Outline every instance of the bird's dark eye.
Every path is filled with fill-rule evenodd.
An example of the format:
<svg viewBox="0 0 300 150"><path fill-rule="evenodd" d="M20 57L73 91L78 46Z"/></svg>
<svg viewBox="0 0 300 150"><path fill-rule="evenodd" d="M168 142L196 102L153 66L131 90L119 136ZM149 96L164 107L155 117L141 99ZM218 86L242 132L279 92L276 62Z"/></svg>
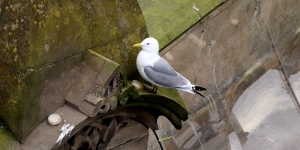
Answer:
<svg viewBox="0 0 300 150"><path fill-rule="evenodd" d="M147 43L148 46L150 43Z"/></svg>

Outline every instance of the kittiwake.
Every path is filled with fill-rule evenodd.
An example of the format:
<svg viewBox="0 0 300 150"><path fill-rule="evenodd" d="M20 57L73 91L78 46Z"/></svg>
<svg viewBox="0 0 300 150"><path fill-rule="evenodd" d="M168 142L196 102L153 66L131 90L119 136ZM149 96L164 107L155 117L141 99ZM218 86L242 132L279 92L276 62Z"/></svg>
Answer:
<svg viewBox="0 0 300 150"><path fill-rule="evenodd" d="M204 97L203 95L198 92L198 91L202 91L206 90L205 88L191 84L191 82L179 73L175 71L172 67L164 58L160 57L158 53L159 51L159 46L158 41L154 38L150 37L145 39L140 43L134 44L133 48L134 47L137 47L142 48L137 57L136 63L137 67L138 70L141 76L147 81L153 84L154 84L153 92L156 93L157 87L155 86L159 86L167 88L173 88L187 92L192 93L196 93Z"/></svg>

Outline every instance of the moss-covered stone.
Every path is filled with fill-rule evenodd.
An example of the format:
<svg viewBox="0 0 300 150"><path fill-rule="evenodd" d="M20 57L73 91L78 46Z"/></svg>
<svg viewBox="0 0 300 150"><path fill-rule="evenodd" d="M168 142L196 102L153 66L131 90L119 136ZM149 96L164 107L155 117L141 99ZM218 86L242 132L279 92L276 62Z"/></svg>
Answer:
<svg viewBox="0 0 300 150"><path fill-rule="evenodd" d="M0 114L6 124L19 141L23 141L33 128L47 116L51 112L64 103L64 98L70 85L66 73L79 62L83 60L81 56L88 49L93 49L98 53L120 64L122 69L131 77L136 74L135 59L138 51L132 48L133 44L148 36L144 19L138 4L136 1L127 2L118 0L112 1L108 0L100 1L95 0L87 1L82 0L78 1L69 0L59 1L29 0L31 1L15 0L5 0L0 2L1 7L0 24L0 68L1 72L0 77Z"/></svg>
<svg viewBox="0 0 300 150"><path fill-rule="evenodd" d="M6 123L9 126L10 130L17 131L15 132L20 131L20 121L22 114L22 110L20 109L21 107L19 99L19 93L21 89L21 84L20 86L21 78L21 74L19 73L14 69L5 64L1 63L0 68L1 75L0 78L0 116Z"/></svg>
<svg viewBox="0 0 300 150"><path fill-rule="evenodd" d="M1 50L1 60L7 64L21 71L29 67L36 68L41 68L56 61L63 59L84 50L91 48L96 48L98 53L121 64L127 64L125 66L129 67L128 63L135 61L135 56L138 50L132 49L132 44L137 42L147 36L147 32L144 19L138 4L135 0L129 3L121 1L75 1L67 0L59 2L38 0L26 1L12 0L14 1L5 1L1 4L3 15L1 15L1 27L0 32L2 36L0 46Z"/></svg>
<svg viewBox="0 0 300 150"><path fill-rule="evenodd" d="M5 150L10 150L14 148L12 148L13 146L13 142L17 141L16 140L6 129L0 128L0 149Z"/></svg>

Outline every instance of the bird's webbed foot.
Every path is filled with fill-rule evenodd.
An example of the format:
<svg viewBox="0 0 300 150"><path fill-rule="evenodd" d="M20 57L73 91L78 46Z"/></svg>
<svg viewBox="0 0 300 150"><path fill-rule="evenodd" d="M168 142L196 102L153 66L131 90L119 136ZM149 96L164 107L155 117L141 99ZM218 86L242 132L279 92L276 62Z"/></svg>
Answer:
<svg viewBox="0 0 300 150"><path fill-rule="evenodd" d="M152 89L147 86L144 86L144 90L150 93L156 94L157 90L158 89L156 85L154 85Z"/></svg>

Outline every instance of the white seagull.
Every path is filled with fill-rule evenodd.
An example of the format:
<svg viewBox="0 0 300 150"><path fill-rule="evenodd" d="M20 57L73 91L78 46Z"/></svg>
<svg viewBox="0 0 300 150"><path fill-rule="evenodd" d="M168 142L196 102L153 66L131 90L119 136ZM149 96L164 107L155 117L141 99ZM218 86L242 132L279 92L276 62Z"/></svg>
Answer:
<svg viewBox="0 0 300 150"><path fill-rule="evenodd" d="M137 67L138 70L141 76L147 81L153 84L154 84L154 88L152 90L153 93L156 93L157 89L156 85L157 86L159 86L167 88L176 88L176 89L191 93L193 94L196 93L204 97L203 95L198 92L198 91L202 91L206 90L205 88L191 84L191 82L173 69L171 65L163 58L159 56L158 51L159 53L159 46L158 41L154 38L150 37L145 39L140 43L134 44L133 48L134 47L138 47L142 48L137 57L136 63ZM146 90L148 90L149 91L150 90L146 88Z"/></svg>

